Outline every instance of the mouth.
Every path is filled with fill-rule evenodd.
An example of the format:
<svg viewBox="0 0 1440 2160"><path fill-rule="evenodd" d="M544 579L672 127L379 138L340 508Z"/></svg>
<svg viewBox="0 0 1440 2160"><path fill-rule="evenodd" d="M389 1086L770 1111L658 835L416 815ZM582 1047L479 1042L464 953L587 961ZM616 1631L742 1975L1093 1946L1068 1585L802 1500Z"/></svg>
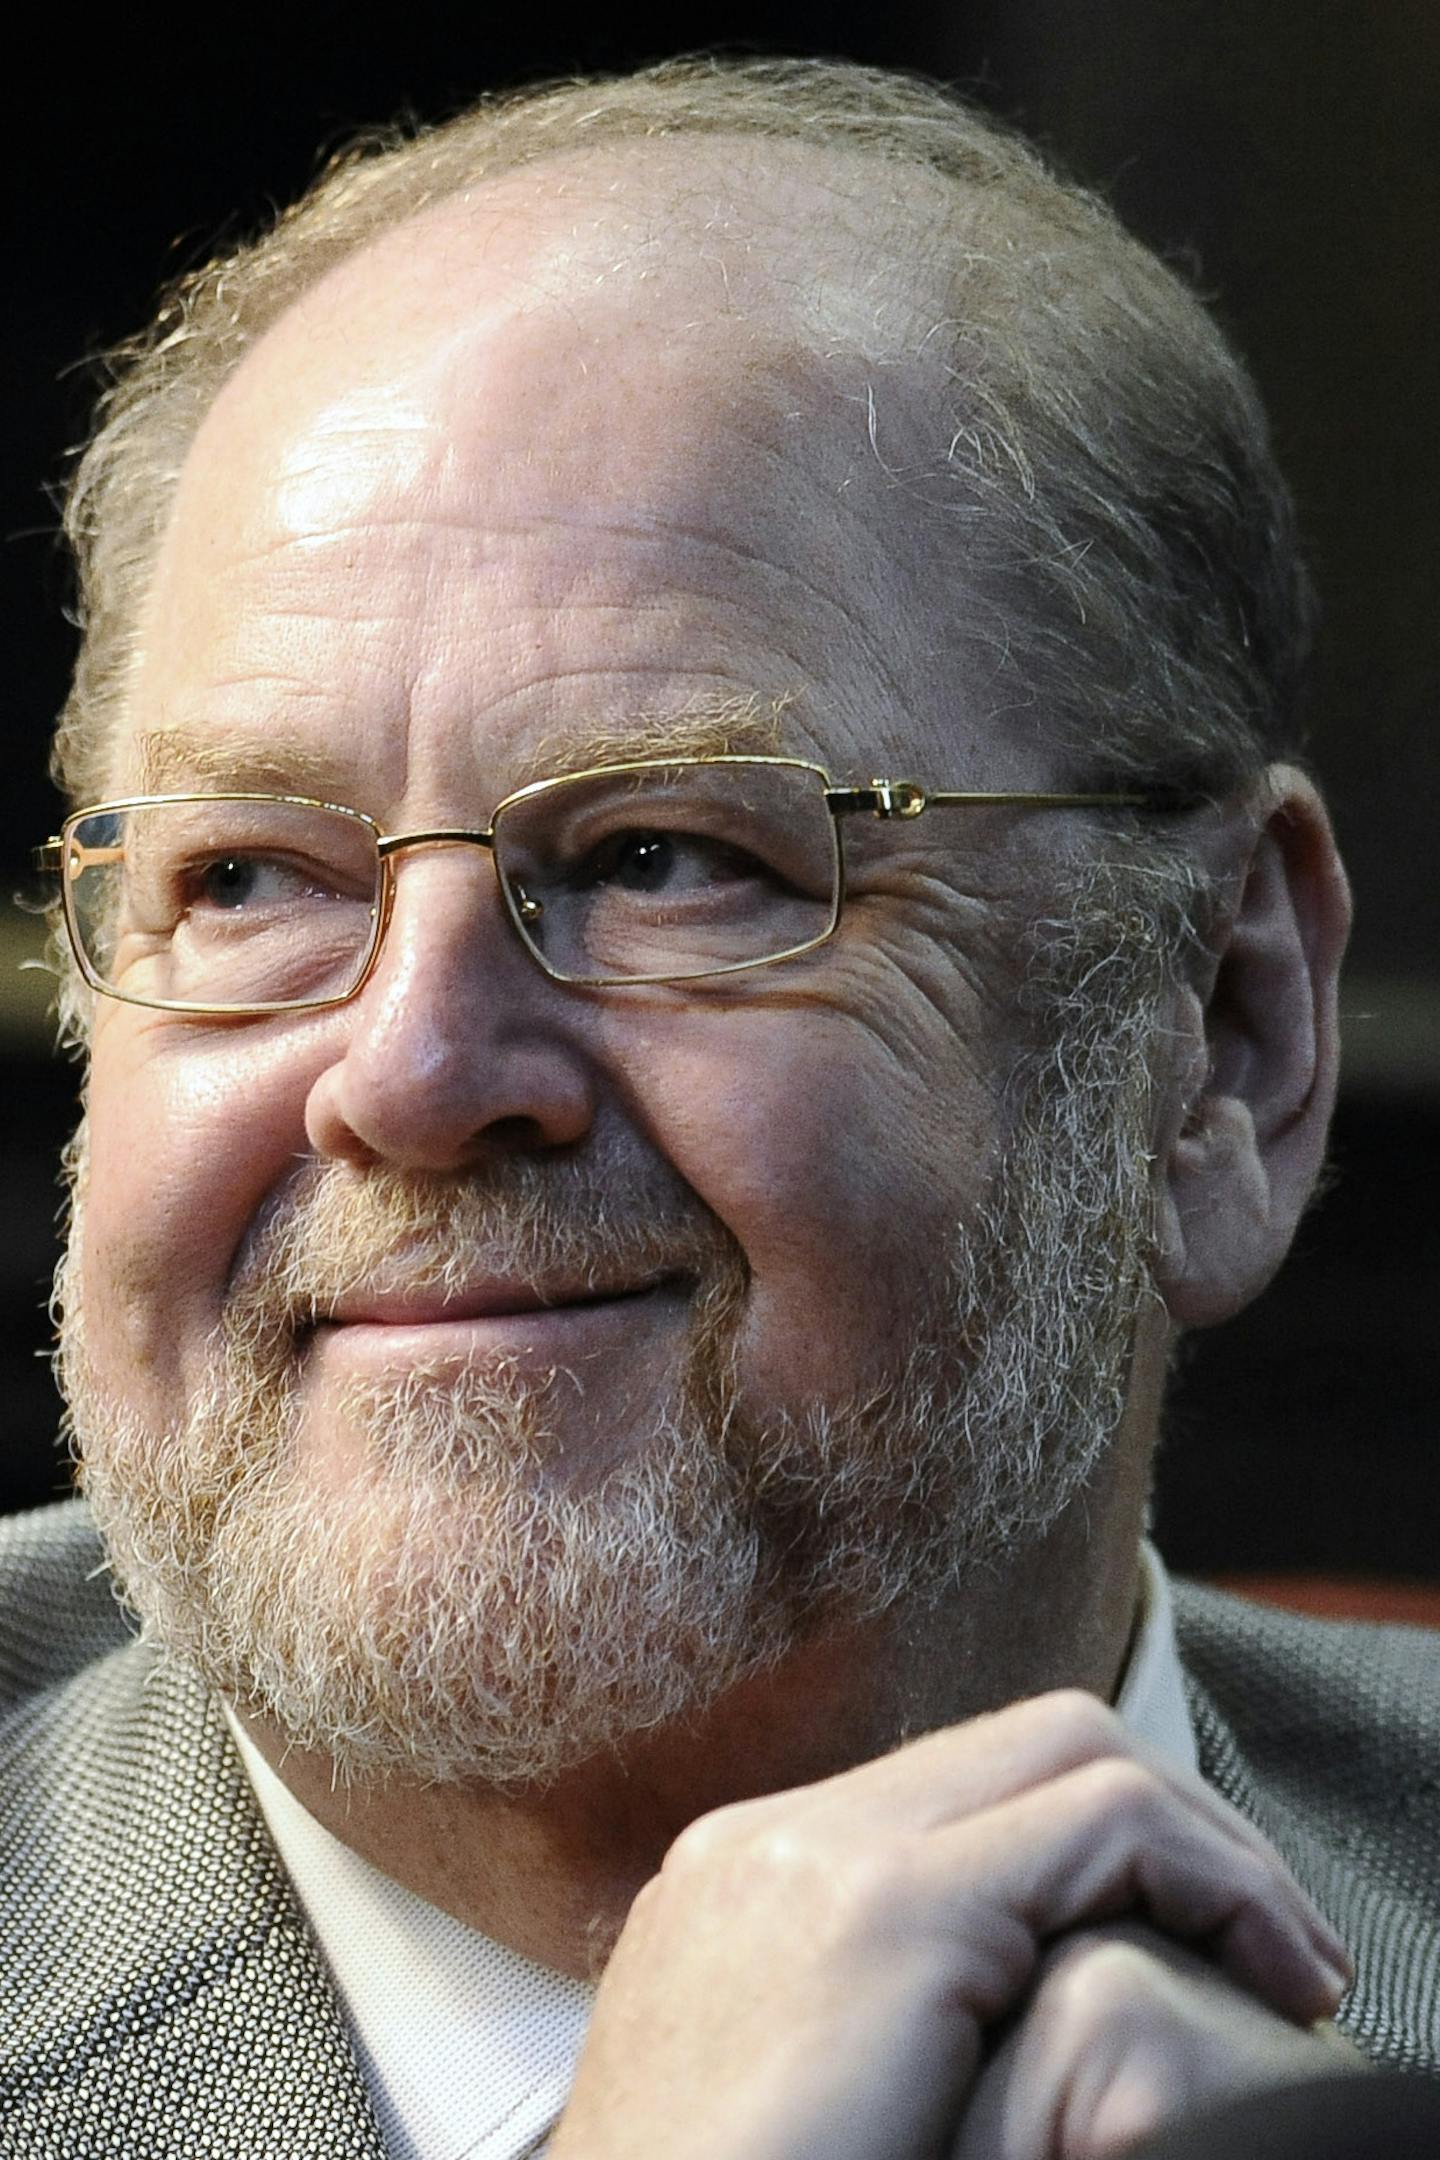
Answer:
<svg viewBox="0 0 1440 2160"><path fill-rule="evenodd" d="M411 1330L575 1314L640 1303L662 1291L680 1289L683 1279L675 1273L658 1273L639 1282L604 1285L561 1283L546 1285L496 1280L476 1283L448 1296L435 1291L360 1291L348 1294L309 1316L304 1333L314 1334L347 1328Z"/></svg>

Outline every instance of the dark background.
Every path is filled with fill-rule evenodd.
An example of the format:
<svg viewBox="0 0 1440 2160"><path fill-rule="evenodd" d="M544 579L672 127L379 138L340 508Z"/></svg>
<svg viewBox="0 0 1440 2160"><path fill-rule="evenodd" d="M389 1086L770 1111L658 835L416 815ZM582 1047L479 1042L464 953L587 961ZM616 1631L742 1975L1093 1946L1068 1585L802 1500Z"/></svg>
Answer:
<svg viewBox="0 0 1440 2160"><path fill-rule="evenodd" d="M1440 10L1423 0L955 0L944 6L688 8L663 17L610 9L583 30L545 12L418 4L383 10L309 3L87 21L82 49L66 10L31 18L30 60L10 60L8 306L0 476L7 754L0 823L2 890L22 887L27 846L54 826L45 747L72 651L54 502L67 448L83 434L92 377L75 364L140 324L156 285L302 189L321 149L405 109L437 118L486 88L704 47L841 54L955 80L1030 129L1210 296L1257 373L1298 498L1327 612L1312 722L1315 760L1333 800L1359 898L1333 1184L1281 1280L1244 1318L1188 1347L1161 1472L1161 1542L1192 1569L1315 1568L1440 1578L1440 1465L1429 1398L1439 1271L1432 1223L1440 1162L1440 891L1432 826L1440 771L1434 574L1440 447L1434 422L1437 313L1435 167ZM0 928L0 1386L5 1404L0 1506L31 1504L64 1487L42 1309L54 1251L55 1155L73 1114L74 1072L48 1055L47 981L19 964L37 945L33 921L12 910Z"/></svg>

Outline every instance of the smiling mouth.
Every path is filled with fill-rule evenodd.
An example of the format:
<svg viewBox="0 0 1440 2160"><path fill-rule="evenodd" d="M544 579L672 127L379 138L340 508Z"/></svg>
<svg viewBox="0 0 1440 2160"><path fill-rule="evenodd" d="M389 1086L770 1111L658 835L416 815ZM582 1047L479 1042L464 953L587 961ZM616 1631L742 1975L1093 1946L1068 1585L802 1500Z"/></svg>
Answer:
<svg viewBox="0 0 1440 2160"><path fill-rule="evenodd" d="M311 1335L347 1327L410 1329L478 1321L534 1318L639 1302L661 1291L679 1288L683 1279L677 1274L661 1274L636 1284L601 1287L557 1286L547 1289L516 1283L491 1283L475 1286L450 1298L428 1293L394 1292L350 1295L310 1317L303 1332Z"/></svg>

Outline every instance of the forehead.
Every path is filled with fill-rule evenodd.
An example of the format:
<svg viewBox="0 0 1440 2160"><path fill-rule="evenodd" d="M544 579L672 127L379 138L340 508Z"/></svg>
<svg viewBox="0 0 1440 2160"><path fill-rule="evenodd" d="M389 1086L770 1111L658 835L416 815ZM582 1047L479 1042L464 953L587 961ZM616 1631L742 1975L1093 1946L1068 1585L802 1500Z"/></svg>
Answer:
<svg viewBox="0 0 1440 2160"><path fill-rule="evenodd" d="M933 325L947 289L944 235L959 213L958 199L942 180L849 150L719 135L622 142L546 157L440 201L346 257L289 309L272 341L297 365L318 325L343 316L395 348L433 349L448 327L494 328L557 304L593 326L609 297L626 320L651 319L741 348L777 337L814 352L845 351L873 360L910 358Z"/></svg>
<svg viewBox="0 0 1440 2160"><path fill-rule="evenodd" d="M605 409L639 459L649 416L673 409L701 458L709 435L736 413L823 457L832 431L858 449L867 442L865 390L883 377L892 427L909 418L941 379L928 348L942 294L912 237L924 229L916 188L939 216L939 190L911 175L903 216L913 244L901 249L902 203L876 182L875 160L729 138L629 143L548 159L434 206L349 256L281 316L222 391L187 464L198 472L216 458L287 483L282 509L319 519L331 506L319 485L363 484L366 446L376 437L409 438L409 461L386 474L392 484L419 477L424 449L434 466L469 443L558 466L563 442L553 395Z"/></svg>
<svg viewBox="0 0 1440 2160"><path fill-rule="evenodd" d="M247 686L269 680L311 736L343 732L348 694L369 714L452 662L452 693L479 706L577 670L609 685L585 722L616 746L679 721L736 728L736 747L785 746L825 751L807 724L848 690L879 726L915 721L938 674L948 610L937 608L939 536L904 484L924 464L928 388L914 356L925 311L883 247L857 252L857 207L834 173L790 156L755 215L741 205L756 176L689 151L682 179L667 155L559 159L426 213L340 265L269 331L219 396L186 462L147 609L126 763L143 743L153 785L185 741L245 733ZM578 757L577 717L560 689L526 700L527 756L547 736Z"/></svg>

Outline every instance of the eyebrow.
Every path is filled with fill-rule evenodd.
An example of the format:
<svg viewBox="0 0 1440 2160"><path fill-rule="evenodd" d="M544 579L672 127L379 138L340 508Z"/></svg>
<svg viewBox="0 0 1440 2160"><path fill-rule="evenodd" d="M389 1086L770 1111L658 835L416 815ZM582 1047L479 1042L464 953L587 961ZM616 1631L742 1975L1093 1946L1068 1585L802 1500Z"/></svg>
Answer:
<svg viewBox="0 0 1440 2160"><path fill-rule="evenodd" d="M676 711L647 710L613 723L576 722L550 729L507 764L505 793L534 781L589 767L651 758L786 754L784 716L794 700L742 695ZM340 760L304 747L228 732L221 736L180 724L136 734L140 793L184 792L190 788L306 795L339 802L347 801L351 787Z"/></svg>
<svg viewBox="0 0 1440 2160"><path fill-rule="evenodd" d="M240 792L273 792L334 798L341 785L336 761L295 745L278 745L273 739L249 738L229 733L221 737L180 725L138 733L135 739L141 793L178 792L190 787L209 786Z"/></svg>
<svg viewBox="0 0 1440 2160"><path fill-rule="evenodd" d="M749 693L676 711L643 711L615 724L578 723L548 730L517 761L512 786L589 766L613 765L639 759L785 754L787 747L784 715L794 702L788 697L765 700Z"/></svg>

